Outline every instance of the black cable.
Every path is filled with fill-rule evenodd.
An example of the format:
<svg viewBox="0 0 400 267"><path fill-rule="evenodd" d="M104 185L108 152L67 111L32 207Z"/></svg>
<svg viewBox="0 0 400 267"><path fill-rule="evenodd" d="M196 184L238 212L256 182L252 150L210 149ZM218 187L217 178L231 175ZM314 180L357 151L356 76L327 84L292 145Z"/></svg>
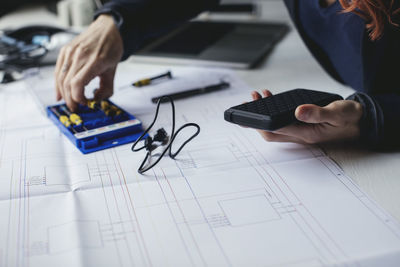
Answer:
<svg viewBox="0 0 400 267"><path fill-rule="evenodd" d="M188 143L197 136L200 132L200 127L198 124L194 123L186 123L176 131L176 132L171 139L171 145L169 151L169 158L170 156L173 160L177 156L186 144ZM197 131L180 146L178 150L174 153L172 153L172 144L176 137L180 131L187 127L192 127L190 126L197 128Z"/></svg>
<svg viewBox="0 0 400 267"><path fill-rule="evenodd" d="M157 104L156 110L154 118L152 122L149 126L143 133L135 142L132 146L131 150L134 152L140 151L141 150L146 147L145 145L137 149L134 148L151 129L154 125L157 119L161 102L159 101L162 99L166 98L169 100L170 100L172 111L172 134L174 133L175 123L175 108L174 103L171 97L167 96L164 96L160 98Z"/></svg>
<svg viewBox="0 0 400 267"><path fill-rule="evenodd" d="M185 145L197 136L200 132L200 126L195 123L187 123L182 126L175 132L175 106L173 100L170 96L162 96L158 101L154 118L152 122L149 126L143 133L135 142L130 149L134 152L136 152L146 148L146 145L139 148L135 149L136 146L151 129L154 125L158 117L159 110L162 100L167 99L171 103L172 115L172 127L171 132L170 139L168 144L164 150L160 155L155 162L144 168L145 164L151 155L151 148L147 146L148 151L137 172L141 174L149 170L159 163L162 158L163 158L167 151L169 152L169 157L173 159L178 155ZM172 146L173 142L177 136L180 131L188 127L194 127L197 129L195 133L184 142L178 149L175 153L172 153Z"/></svg>

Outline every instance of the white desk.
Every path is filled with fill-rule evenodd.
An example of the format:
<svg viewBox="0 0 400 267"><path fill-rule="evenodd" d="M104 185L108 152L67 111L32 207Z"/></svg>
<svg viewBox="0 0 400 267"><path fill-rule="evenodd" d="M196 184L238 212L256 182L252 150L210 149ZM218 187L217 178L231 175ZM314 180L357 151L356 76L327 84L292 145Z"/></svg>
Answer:
<svg viewBox="0 0 400 267"><path fill-rule="evenodd" d="M351 94L351 90L335 82L325 73L308 52L295 30L293 29L273 52L267 60L254 70L237 70L236 73L255 89L269 88L273 93L293 88L308 88L336 92L345 96ZM394 153L377 153L349 147L337 146L324 146L324 149L329 156L334 159L355 182L396 218L400 221L400 152ZM31 23L42 23L49 22L54 25L56 18L41 8L30 8L10 15L0 19L0 29L10 26L16 26ZM281 4L273 2L274 12L265 13L273 13L275 19L287 20L287 16ZM136 68L152 70L152 65L137 64L129 61L122 64L122 67L126 67L132 70Z"/></svg>

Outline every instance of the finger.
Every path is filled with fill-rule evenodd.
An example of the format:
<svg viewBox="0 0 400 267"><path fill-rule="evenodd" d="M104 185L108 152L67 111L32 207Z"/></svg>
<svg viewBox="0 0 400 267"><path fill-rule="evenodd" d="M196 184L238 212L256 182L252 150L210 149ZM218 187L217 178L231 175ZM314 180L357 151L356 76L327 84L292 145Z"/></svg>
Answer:
<svg viewBox="0 0 400 267"><path fill-rule="evenodd" d="M274 131L274 133L281 134L302 140L303 143L312 144L319 143L324 138L324 134L321 131L324 126L324 124L293 124L284 127L278 130ZM326 124L325 125L327 127L330 125Z"/></svg>
<svg viewBox="0 0 400 267"><path fill-rule="evenodd" d="M64 95L64 99L69 107L73 110L74 110L78 103L84 103L82 102L80 97L81 96L77 97L76 90L75 91L71 90L76 83L74 78L81 67L82 67L80 63L78 63L74 55L74 61L73 59L72 64L62 83Z"/></svg>
<svg viewBox="0 0 400 267"><path fill-rule="evenodd" d="M269 90L265 89L261 91L263 92L262 93L264 97L268 97L272 96L272 94Z"/></svg>
<svg viewBox="0 0 400 267"><path fill-rule="evenodd" d="M73 111L72 112L76 111L78 106L77 103L72 100L71 94L70 90L65 90L63 91L64 97L64 99L69 110Z"/></svg>
<svg viewBox="0 0 400 267"><path fill-rule="evenodd" d="M251 92L252 99L255 100L261 99L263 97L256 91L252 91L254 92Z"/></svg>
<svg viewBox="0 0 400 267"><path fill-rule="evenodd" d="M290 142L302 144L304 144L306 143L302 140L298 138L292 136L288 136L283 134L279 134L277 133L260 130L257 130L264 139L265 140L269 142Z"/></svg>
<svg viewBox="0 0 400 267"><path fill-rule="evenodd" d="M337 120L337 115L335 111L335 110L328 106L326 107L320 107L316 105L312 104L305 104L297 107L295 111L295 115L298 120L301 121L308 123L327 123L335 125Z"/></svg>
<svg viewBox="0 0 400 267"><path fill-rule="evenodd" d="M92 60L92 61L82 66L82 67L74 77L72 81L71 82L71 94L73 94L73 96L71 95L72 99L76 99L76 101L82 103L82 104L86 103L86 98L84 94L84 90L86 85L100 73L98 65L95 60Z"/></svg>
<svg viewBox="0 0 400 267"><path fill-rule="evenodd" d="M56 101L60 101L62 99L62 95L57 85L57 82L55 82L56 96Z"/></svg>
<svg viewBox="0 0 400 267"><path fill-rule="evenodd" d="M99 101L100 100L107 99L113 95L114 83L114 79L116 68L117 67L114 67L100 75L100 85L99 89L95 91L94 98Z"/></svg>
<svg viewBox="0 0 400 267"><path fill-rule="evenodd" d="M84 88L86 85L85 81L76 77L80 70L84 67L85 63L82 59L81 54L78 50L77 53L75 53L73 62L70 70L67 75L67 76L64 81L64 86L65 90L69 90L71 93L72 102L73 101L77 103L84 104L88 101L86 100L84 93Z"/></svg>
<svg viewBox="0 0 400 267"><path fill-rule="evenodd" d="M71 85L75 88L74 97L82 97L77 95L82 94L84 95L84 86L90 82L93 78L97 76L98 70L97 66L94 62L96 61L94 60L91 61L93 62L89 62L82 67L74 77L72 83L71 81ZM69 108L73 111L76 110L78 102L74 101L74 99L72 95L72 88L70 87L66 84L66 85L63 89L64 94L65 96L64 98L68 107ZM76 90L81 90L81 92L76 92Z"/></svg>
<svg viewBox="0 0 400 267"><path fill-rule="evenodd" d="M87 103L87 100L84 93L85 89L85 87L90 81L84 80L86 79L78 78L76 74L74 78L73 77L70 83L70 89L72 101L79 103L83 105Z"/></svg>
<svg viewBox="0 0 400 267"><path fill-rule="evenodd" d="M57 78L61 69L62 63L63 65L65 55L64 52L64 46L60 51L59 55L56 62L55 72L54 74L55 80L56 98L57 101L61 100L62 96L61 92L61 88L58 85L58 80Z"/></svg>
<svg viewBox="0 0 400 267"><path fill-rule="evenodd" d="M60 93L63 97L65 100L66 94L66 88L64 88L64 83L65 77L66 77L71 66L72 60L71 55L72 57L72 48L68 46L65 49L63 60L63 61L61 64L60 71L59 69L58 73L57 77L56 77Z"/></svg>

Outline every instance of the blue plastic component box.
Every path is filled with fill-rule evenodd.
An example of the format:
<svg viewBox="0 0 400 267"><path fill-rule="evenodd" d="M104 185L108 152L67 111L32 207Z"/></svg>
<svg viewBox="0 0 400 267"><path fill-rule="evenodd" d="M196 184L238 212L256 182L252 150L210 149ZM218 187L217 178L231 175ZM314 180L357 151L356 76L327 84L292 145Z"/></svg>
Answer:
<svg viewBox="0 0 400 267"><path fill-rule="evenodd" d="M100 104L90 108L87 106L79 105L78 111L74 113L81 119L81 123L74 123L73 120L77 116L73 117L70 112L64 104L47 107L46 111L48 116L57 126L83 154L89 153L136 141L143 134L142 123L132 115L117 106L109 100L104 100L103 104L108 107L112 107L112 109L106 110L101 108ZM69 122L63 123L60 119L61 116Z"/></svg>

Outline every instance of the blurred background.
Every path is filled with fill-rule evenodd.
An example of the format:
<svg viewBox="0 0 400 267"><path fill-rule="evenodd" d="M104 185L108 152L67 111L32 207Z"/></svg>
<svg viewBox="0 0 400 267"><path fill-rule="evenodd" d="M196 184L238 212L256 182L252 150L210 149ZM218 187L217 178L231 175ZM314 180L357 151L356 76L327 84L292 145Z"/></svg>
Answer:
<svg viewBox="0 0 400 267"><path fill-rule="evenodd" d="M2 4L0 11L0 28L15 26L21 26L21 23L34 23L49 22L49 17L53 18L54 26L69 27L73 27L77 29L84 27L91 23L95 10L109 0L13 0ZM232 14L235 15L235 20L239 19L248 20L262 20L266 19L276 21L287 21L287 15L283 14L277 13L274 5L282 5L281 0L222 0L220 6L210 14L204 15L208 18L216 18L220 19L225 17L229 18ZM25 13L24 21L20 19L21 13ZM17 18L15 14L18 14Z"/></svg>

